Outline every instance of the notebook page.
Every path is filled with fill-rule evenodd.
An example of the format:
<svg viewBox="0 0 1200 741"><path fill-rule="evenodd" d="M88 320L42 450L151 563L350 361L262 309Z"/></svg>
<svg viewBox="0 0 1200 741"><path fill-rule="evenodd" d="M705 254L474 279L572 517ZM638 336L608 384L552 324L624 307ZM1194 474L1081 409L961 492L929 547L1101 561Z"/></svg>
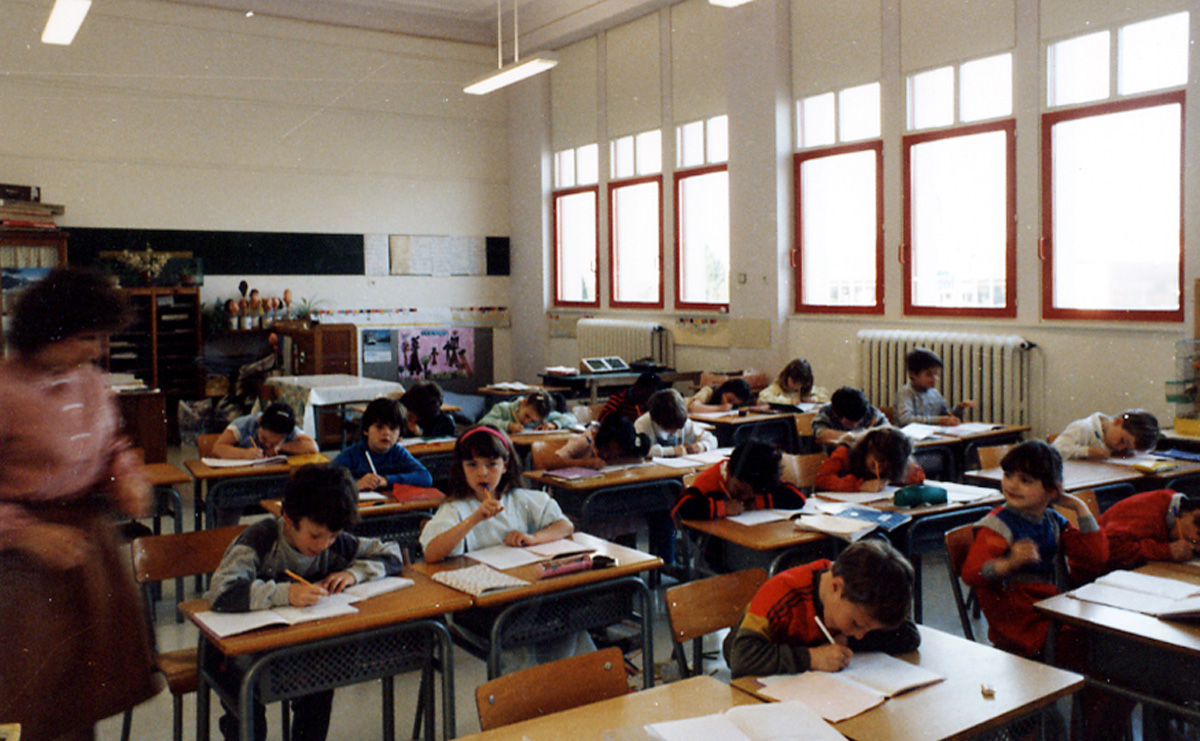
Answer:
<svg viewBox="0 0 1200 741"><path fill-rule="evenodd" d="M805 702L780 702L754 705L735 706L724 714L750 738L756 741L834 741L846 738L824 720ZM703 734L693 738L706 738Z"/></svg>
<svg viewBox="0 0 1200 741"><path fill-rule="evenodd" d="M346 589L341 593L352 597L356 601L369 598L414 585L414 581L405 577L390 576L360 583Z"/></svg>
<svg viewBox="0 0 1200 741"><path fill-rule="evenodd" d="M288 606L273 608L274 612L290 624L294 624L354 613L359 611L351 603L356 600L343 592L326 596L314 605L306 607L298 607Z"/></svg>
<svg viewBox="0 0 1200 741"><path fill-rule="evenodd" d="M768 509L769 510L756 510L742 513L742 514L726 517L728 521L735 522L746 526L750 526L772 522L781 521L787 519L786 515L776 511Z"/></svg>
<svg viewBox="0 0 1200 741"><path fill-rule="evenodd" d="M1098 578L1096 582L1107 586L1119 588L1173 600L1180 600L1200 594L1200 587L1178 580L1121 570L1117 570Z"/></svg>
<svg viewBox="0 0 1200 741"><path fill-rule="evenodd" d="M665 741L695 741L700 738L709 741L753 741L724 714L715 714L706 716L649 724L645 727L653 737Z"/></svg>
<svg viewBox="0 0 1200 741"><path fill-rule="evenodd" d="M795 675L766 677L759 680L766 686L758 694L780 701L797 701L806 704L827 721L834 723L854 717L883 703L886 699L883 694L863 686L840 681L827 672L809 671Z"/></svg>
<svg viewBox="0 0 1200 741"><path fill-rule="evenodd" d="M594 548L588 547L567 538L525 547L525 550L539 557L539 561L543 558L555 558L560 556L593 552Z"/></svg>
<svg viewBox="0 0 1200 741"><path fill-rule="evenodd" d="M467 556L481 563L488 565L495 569L502 570L522 566L544 560L546 558L523 548L518 548L501 544L487 548L466 552Z"/></svg>
<svg viewBox="0 0 1200 741"><path fill-rule="evenodd" d="M840 680L851 680L883 694L889 698L909 690L943 681L944 677L929 670L882 652L864 652L854 654L848 666L834 676Z"/></svg>
<svg viewBox="0 0 1200 741"><path fill-rule="evenodd" d="M285 620L271 610L260 610L254 611L229 613L208 611L196 613L193 618L219 637L226 637L274 625L281 625L286 624Z"/></svg>

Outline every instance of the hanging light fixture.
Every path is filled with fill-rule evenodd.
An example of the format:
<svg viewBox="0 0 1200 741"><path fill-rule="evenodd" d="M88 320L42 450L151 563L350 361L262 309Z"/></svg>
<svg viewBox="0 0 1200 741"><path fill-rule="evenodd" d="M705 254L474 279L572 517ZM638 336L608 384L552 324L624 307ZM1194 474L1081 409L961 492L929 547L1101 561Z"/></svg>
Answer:
<svg viewBox="0 0 1200 741"><path fill-rule="evenodd" d="M91 6L91 0L56 0L40 40L45 44L64 45L71 44Z"/></svg>
<svg viewBox="0 0 1200 741"><path fill-rule="evenodd" d="M468 94L483 95L538 74L557 65L558 59L552 52L540 52L521 60L519 49L518 0L513 0L514 32L514 60L507 66L503 64L502 35L501 0L497 0L497 70L464 87L463 91Z"/></svg>
<svg viewBox="0 0 1200 741"><path fill-rule="evenodd" d="M711 5L729 8L739 6L750 2L753 0L708 0Z"/></svg>

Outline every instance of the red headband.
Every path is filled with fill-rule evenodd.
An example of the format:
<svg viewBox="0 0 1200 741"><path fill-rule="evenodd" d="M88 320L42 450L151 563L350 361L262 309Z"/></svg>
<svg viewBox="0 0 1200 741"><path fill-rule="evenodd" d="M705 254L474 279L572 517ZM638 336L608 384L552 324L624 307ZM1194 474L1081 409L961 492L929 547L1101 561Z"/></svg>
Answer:
<svg viewBox="0 0 1200 741"><path fill-rule="evenodd" d="M487 425L479 425L465 432L459 437L458 442L460 443L477 432L484 431L498 438L503 442L505 450L509 450L511 444L507 437L497 430Z"/></svg>

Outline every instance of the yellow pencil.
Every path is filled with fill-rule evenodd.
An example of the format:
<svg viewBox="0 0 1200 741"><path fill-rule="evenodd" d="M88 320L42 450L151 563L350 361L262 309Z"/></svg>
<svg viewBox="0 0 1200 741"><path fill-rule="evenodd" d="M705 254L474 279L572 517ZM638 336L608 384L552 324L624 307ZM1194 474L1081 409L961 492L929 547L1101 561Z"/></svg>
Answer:
<svg viewBox="0 0 1200 741"><path fill-rule="evenodd" d="M300 583L311 586L311 582L290 570L285 570L285 574L294 580Z"/></svg>

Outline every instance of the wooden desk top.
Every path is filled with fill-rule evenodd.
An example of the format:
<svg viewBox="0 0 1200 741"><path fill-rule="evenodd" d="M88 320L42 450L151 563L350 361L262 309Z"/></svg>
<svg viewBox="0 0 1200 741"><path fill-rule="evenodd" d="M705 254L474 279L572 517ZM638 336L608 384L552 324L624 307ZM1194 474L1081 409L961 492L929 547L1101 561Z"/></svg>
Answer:
<svg viewBox="0 0 1200 741"><path fill-rule="evenodd" d="M477 387L477 392L486 396L505 397L524 396L539 391L544 391L554 393L564 393L572 390L567 386L543 385L530 385L526 388L522 389L506 388L498 388L494 386Z"/></svg>
<svg viewBox="0 0 1200 741"><path fill-rule="evenodd" d="M1080 600L1061 594L1036 603L1035 608L1038 612L1075 627L1092 632L1116 635L1168 650L1200 657L1200 624L1193 620L1165 620L1132 611ZM1176 579L1200 585L1200 573L1195 568L1183 564L1153 563L1135 570L1139 573Z"/></svg>
<svg viewBox="0 0 1200 741"><path fill-rule="evenodd" d="M755 551L770 551L798 546L822 540L830 536L821 533L796 529L791 520L779 521L749 526L722 518L711 520L685 520L681 523L686 527Z"/></svg>
<svg viewBox="0 0 1200 741"><path fill-rule="evenodd" d="M223 468L210 467L201 460L197 459L185 461L184 464L194 480L214 480L283 474L291 474L298 466L310 463L327 463L331 460L323 454L315 453L295 456L287 462L271 464L251 465Z"/></svg>
<svg viewBox="0 0 1200 741"><path fill-rule="evenodd" d="M662 567L661 559L646 553L621 546L585 533L576 532L572 537L577 542L595 549L593 555L606 555L616 559L616 565L611 568L576 572L538 581L534 564L508 569L504 572L531 582L528 587L519 587L486 594L474 599L475 606L486 607L501 605L532 596L636 574ZM475 560L460 555L435 564L420 562L406 568L406 576L409 569L430 577L440 571L456 569L474 565Z"/></svg>
<svg viewBox="0 0 1200 741"><path fill-rule="evenodd" d="M445 499L430 500L409 502L379 501L359 501L359 516L365 518L406 512L436 509ZM282 499L270 499L260 501L260 506L269 513L279 517L282 513Z"/></svg>
<svg viewBox="0 0 1200 741"><path fill-rule="evenodd" d="M977 443L986 441L993 438L1004 438L1014 434L1027 432L1031 430L1030 425L1023 425L996 423L997 429L988 430L961 435L945 435L939 434L935 437L923 439L915 443L914 447L922 447L936 445L952 445L971 442Z"/></svg>
<svg viewBox="0 0 1200 741"><path fill-rule="evenodd" d="M530 446L534 443L539 442L553 442L562 441L570 438L580 433L573 430L567 429L553 429L555 430L537 431L526 431L515 433L508 433L511 441L517 446Z"/></svg>
<svg viewBox="0 0 1200 741"><path fill-rule="evenodd" d="M737 410L728 412L708 413L698 413L688 414L691 420L716 426L725 426L734 427L747 424L758 423L764 421L794 417L798 413L773 411L765 412L742 410Z"/></svg>
<svg viewBox="0 0 1200 741"><path fill-rule="evenodd" d="M856 741L933 741L971 738L1082 689L1084 676L1016 656L997 649L919 625L922 639L920 650L898 657L943 675L944 681L894 697L868 712L834 725L839 732ZM754 688L753 678L744 677L734 681L735 688ZM983 698L980 687L985 683L994 686L995 696L991 699Z"/></svg>
<svg viewBox="0 0 1200 741"><path fill-rule="evenodd" d="M400 443L411 455L418 457L424 455L432 455L452 453L456 442L456 438L447 438L443 439L421 440L406 444L403 438Z"/></svg>
<svg viewBox="0 0 1200 741"><path fill-rule="evenodd" d="M677 478L681 479L685 476L708 467L708 464L697 463L693 468L679 468L651 463L644 465L604 472L598 476L569 480L554 476L552 471L528 471L523 474L526 479L539 485L561 490L578 491L591 491L608 487L651 482Z"/></svg>
<svg viewBox="0 0 1200 741"><path fill-rule="evenodd" d="M628 728L639 728L645 724L703 716L722 712L734 706L759 703L758 699L709 676L699 676L533 719L460 738L464 741L512 741L558 739L569 739L581 741L604 741L607 732Z"/></svg>
<svg viewBox="0 0 1200 741"><path fill-rule="evenodd" d="M171 486L191 482L191 478L188 474L172 464L164 462L144 464L143 469L152 486Z"/></svg>
<svg viewBox="0 0 1200 741"><path fill-rule="evenodd" d="M1146 475L1127 466L1098 461L1077 460L1065 460L1063 473L1065 491L1074 491L1111 484L1141 480ZM964 482L984 486L999 488L1003 477L1003 471L998 467L975 471L964 472Z"/></svg>
<svg viewBox="0 0 1200 741"><path fill-rule="evenodd" d="M318 620L290 626L273 627L221 638L216 637L199 624L193 621L218 650L226 656L241 655L276 649L394 624L438 616L471 607L472 601L468 595L435 582L423 574L406 567L402 575L415 581L415 585L356 603L357 613ZM209 610L208 600L196 599L183 602L179 608L190 620L195 613Z"/></svg>

